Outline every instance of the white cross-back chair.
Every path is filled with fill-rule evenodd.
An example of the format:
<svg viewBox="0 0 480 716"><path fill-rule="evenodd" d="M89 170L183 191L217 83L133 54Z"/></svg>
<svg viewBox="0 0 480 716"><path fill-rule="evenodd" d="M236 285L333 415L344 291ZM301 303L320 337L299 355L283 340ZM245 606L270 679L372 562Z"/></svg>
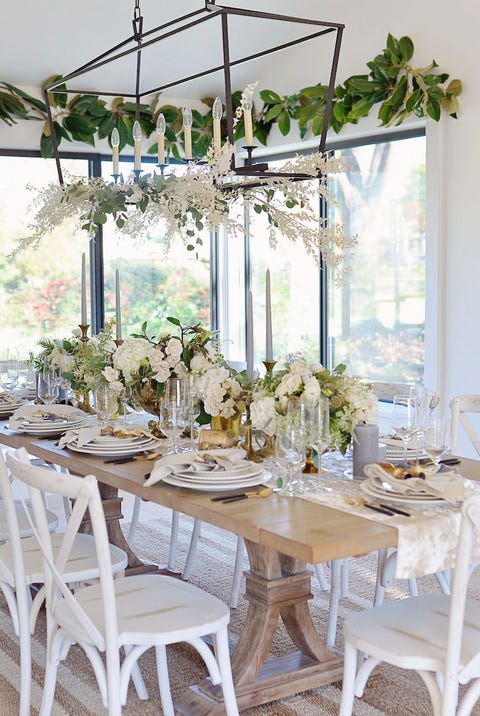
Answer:
<svg viewBox="0 0 480 716"><path fill-rule="evenodd" d="M20 455L8 452L7 462L15 478L28 485L39 539L44 556L47 616L47 660L41 716L50 714L54 695L58 662L67 656L69 646L76 642L83 648L93 667L104 704L110 716L119 716L126 702L129 680L140 656L151 647L155 647L160 694L164 715L173 716L174 710L170 691L165 645L185 641L194 647L205 661L213 683L221 684L227 716L234 716L238 714L231 672L227 632L230 611L223 602L194 586L170 577L148 574L113 579L109 546L103 509L96 479L92 474L84 478L52 472L23 462ZM64 573L73 540L87 509L92 528L100 571L99 582L79 589L73 594L65 584ZM70 498L74 504L61 548L55 556L46 522L41 494L43 490ZM214 651L210 650L203 637L213 635ZM125 649L126 657L120 662L120 648Z"/></svg>
<svg viewBox="0 0 480 716"><path fill-rule="evenodd" d="M471 394L457 395L450 401L451 415L451 450L453 454L457 454L459 431L462 426L478 455L480 456L480 438L471 421L471 418L474 413L480 414L480 395Z"/></svg>
<svg viewBox="0 0 480 716"><path fill-rule="evenodd" d="M6 542L0 545L0 587L6 599L12 619L15 631L20 640L20 716L30 715L30 691L31 669L30 636L34 631L37 617L45 596L45 588L39 588L32 602L30 590L31 585L40 585L44 584L43 557L37 540L32 534L33 514L24 497L19 500L13 500L12 486L3 457L0 456L0 487L6 523ZM70 557L66 563L64 577L68 584L75 585L89 581L100 576L93 537L86 534L78 534L74 538ZM127 564L127 556L123 551L115 547L110 547L113 573L123 572ZM54 553L58 552L63 535L55 532L51 537ZM44 508L46 522L49 532L51 524L49 517L50 513ZM26 451L23 456L28 461Z"/></svg>
<svg viewBox="0 0 480 716"><path fill-rule="evenodd" d="M480 495L468 499L463 505L461 529L458 544L451 596L443 594L414 597L389 603L357 614L344 623L345 653L343 686L340 716L351 716L354 696L362 696L368 678L377 664L386 662L400 668L416 670L426 684L432 703L434 716L468 716L480 695L480 604L478 600L467 599L466 594L470 572L471 546L480 539ZM469 684L468 688L457 710L459 684Z"/></svg>

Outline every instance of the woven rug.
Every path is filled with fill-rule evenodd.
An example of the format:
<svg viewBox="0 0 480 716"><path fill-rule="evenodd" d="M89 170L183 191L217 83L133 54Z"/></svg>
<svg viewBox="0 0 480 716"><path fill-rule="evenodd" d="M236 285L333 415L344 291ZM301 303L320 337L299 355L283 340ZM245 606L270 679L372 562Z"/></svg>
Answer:
<svg viewBox="0 0 480 716"><path fill-rule="evenodd" d="M355 702L354 716L428 716L432 713L429 699L422 681L415 673L398 670L382 665L372 674L362 699ZM90 665L80 648L72 647L66 661L60 666L53 712L54 716L88 716L105 713ZM234 536L204 523L191 581L228 602L230 592L236 542ZM338 714L342 684L336 683L275 702L243 711L246 716L333 716ZM0 597L0 716L13 716L18 713L19 654L18 645L4 601ZM375 557L350 559L350 597L341 601L338 643L341 647L341 624L347 613L371 607L375 579ZM158 516L138 525L134 547L141 558L164 564L167 558L171 513L159 507ZM189 647L180 645L169 649L170 676L173 696L181 694L187 687L203 678L206 672L203 663ZM128 701L123 713L156 716L162 713L159 696L153 655L150 651L139 660L150 697L148 701L140 701L131 687ZM37 715L41 700L45 654L45 621L42 612L33 641L32 716ZM311 604L315 625L322 635L326 634L328 594L320 590L314 577L313 582L314 599ZM177 568L183 567L193 522L187 517L181 517ZM231 617L231 636L234 643L245 617L247 604L243 597ZM280 627L272 649L274 656L294 650L286 633ZM386 599L402 598L408 594L405 582L399 582L387 591ZM436 579L426 578L419 581L420 592L437 590ZM471 713L480 716L480 707Z"/></svg>

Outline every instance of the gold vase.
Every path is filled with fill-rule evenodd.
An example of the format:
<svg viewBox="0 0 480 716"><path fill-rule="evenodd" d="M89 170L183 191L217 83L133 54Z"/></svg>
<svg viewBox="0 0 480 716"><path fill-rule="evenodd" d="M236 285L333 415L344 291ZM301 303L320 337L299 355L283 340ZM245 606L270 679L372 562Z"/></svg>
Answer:
<svg viewBox="0 0 480 716"><path fill-rule="evenodd" d="M83 411L89 414L95 414L95 410L93 408L90 403L90 395L88 390L82 391L77 390L75 393L77 403L77 407Z"/></svg>

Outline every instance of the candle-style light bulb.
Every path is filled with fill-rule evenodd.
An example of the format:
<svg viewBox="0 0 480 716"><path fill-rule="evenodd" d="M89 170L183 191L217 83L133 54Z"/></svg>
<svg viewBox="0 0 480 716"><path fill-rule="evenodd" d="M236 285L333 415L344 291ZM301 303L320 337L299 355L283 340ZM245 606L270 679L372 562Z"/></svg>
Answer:
<svg viewBox="0 0 480 716"><path fill-rule="evenodd" d="M132 135L134 140L134 170L141 171L141 150L142 132L140 124L137 119L134 123Z"/></svg>
<svg viewBox="0 0 480 716"><path fill-rule="evenodd" d="M112 148L113 175L119 175L119 150L120 138L119 133L117 128L115 127L112 131L110 139Z"/></svg>
<svg viewBox="0 0 480 716"><path fill-rule="evenodd" d="M245 138L246 146L250 147L254 146L253 132L252 119L252 108L253 106L251 98L246 98L244 102L243 108L244 122Z"/></svg>
<svg viewBox="0 0 480 716"><path fill-rule="evenodd" d="M165 117L162 112L157 116L156 128L157 136L158 158L158 164L161 165L165 164L165 140L164 136L166 131L166 122Z"/></svg>
<svg viewBox="0 0 480 716"><path fill-rule="evenodd" d="M212 107L213 127L213 143L215 155L219 152L221 148L221 126L220 124L223 113L223 106L220 97L216 97Z"/></svg>
<svg viewBox="0 0 480 716"><path fill-rule="evenodd" d="M193 123L193 117L191 109L188 107L182 109L183 119L184 138L185 150L185 156L186 160L192 160L192 145L191 130Z"/></svg>

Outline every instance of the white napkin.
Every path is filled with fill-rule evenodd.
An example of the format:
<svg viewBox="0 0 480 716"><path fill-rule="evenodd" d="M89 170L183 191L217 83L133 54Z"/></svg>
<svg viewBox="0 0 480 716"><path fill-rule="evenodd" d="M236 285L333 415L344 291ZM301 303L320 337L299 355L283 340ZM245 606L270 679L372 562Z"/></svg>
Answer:
<svg viewBox="0 0 480 716"><path fill-rule="evenodd" d="M390 485L398 493L404 494L405 496L419 494L430 495L436 498L440 498L450 503L454 503L464 499L465 493L464 478L458 473L453 471L432 473L425 471L425 479L416 478L400 479L396 478L384 469L378 464L369 464L364 467L364 472L367 477L380 479L381 481Z"/></svg>
<svg viewBox="0 0 480 716"><path fill-rule="evenodd" d="M150 477L144 482L144 486L150 486L160 481L166 476L176 472L195 471L205 467L205 463L197 460L199 456L211 455L218 458L225 468L226 468L230 462L232 468L247 456L245 450L238 448L232 448L228 449L215 449L207 451L175 454L170 454L163 457L155 462Z"/></svg>
<svg viewBox="0 0 480 716"><path fill-rule="evenodd" d="M22 406L15 411L9 420L8 427L14 430L21 428L25 422L30 422L40 424L42 418L35 418L36 414L41 413L57 416L61 419L77 418L82 413L71 406L63 405L34 405L28 404Z"/></svg>
<svg viewBox="0 0 480 716"><path fill-rule="evenodd" d="M100 426L94 426L92 427L87 427L68 430L66 433L61 436L58 443L60 448L64 447L67 444L74 444L78 447L81 447L93 441L99 437L101 433L101 429Z"/></svg>

